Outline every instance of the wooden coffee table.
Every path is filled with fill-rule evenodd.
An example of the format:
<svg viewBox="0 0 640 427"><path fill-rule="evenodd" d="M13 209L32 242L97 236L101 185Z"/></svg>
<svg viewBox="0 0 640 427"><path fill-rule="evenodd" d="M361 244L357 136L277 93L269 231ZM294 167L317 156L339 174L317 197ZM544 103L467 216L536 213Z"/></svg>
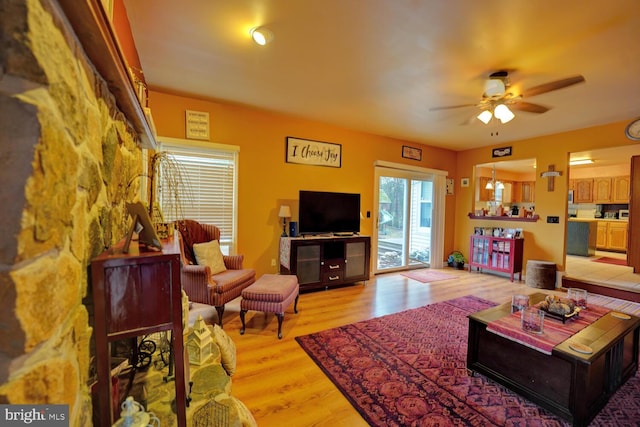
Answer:
<svg viewBox="0 0 640 427"><path fill-rule="evenodd" d="M490 378L577 426L586 426L606 404L611 396L638 368L640 317L632 316L628 319L620 319L608 313L567 340L553 348L551 356L494 333L487 331L487 324L511 313L511 302L468 315L469 325L467 367L472 374L478 372ZM594 351L590 354L579 353L569 347L569 341L586 345ZM530 294L531 305L543 300L545 293ZM555 321L546 318L544 322Z"/></svg>

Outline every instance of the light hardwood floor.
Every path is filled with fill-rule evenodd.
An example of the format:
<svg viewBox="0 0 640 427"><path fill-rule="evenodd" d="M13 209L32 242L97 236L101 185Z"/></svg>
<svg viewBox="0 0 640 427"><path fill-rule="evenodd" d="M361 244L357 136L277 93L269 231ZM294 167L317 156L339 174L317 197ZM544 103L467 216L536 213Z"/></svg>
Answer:
<svg viewBox="0 0 640 427"><path fill-rule="evenodd" d="M424 305L472 294L499 303L509 302L514 293L530 294L541 290L528 287L522 282L511 282L506 278L488 274L455 270L446 268L441 271L457 276L453 279L438 281L428 284L409 279L397 273L375 276L365 284L360 283L346 287L301 294L298 306L299 314L293 314L293 306L286 311L283 327L283 340L277 340L277 318L257 312L249 312L246 317L247 327L245 334L240 336L239 299L233 301L226 307L224 328L237 346L237 370L233 378L233 394L248 406L260 427L281 426L312 426L351 427L368 425L347 400L295 341L295 337Z"/></svg>

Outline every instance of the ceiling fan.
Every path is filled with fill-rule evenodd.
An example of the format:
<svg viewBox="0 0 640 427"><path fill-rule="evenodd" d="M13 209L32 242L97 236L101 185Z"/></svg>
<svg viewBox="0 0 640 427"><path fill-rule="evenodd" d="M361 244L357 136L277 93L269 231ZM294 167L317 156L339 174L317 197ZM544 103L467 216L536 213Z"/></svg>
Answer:
<svg viewBox="0 0 640 427"><path fill-rule="evenodd" d="M582 75L577 75L539 85L523 91L521 94L515 94L509 90L511 84L508 72L503 70L492 73L485 82L484 87L484 92L479 103L437 107L430 108L431 111L460 108L474 106L480 108L481 112L476 117L487 125L494 116L503 123L505 123L516 117L509 108L516 110L539 114L544 113L551 108L545 106L523 101L523 99L571 86L586 81Z"/></svg>

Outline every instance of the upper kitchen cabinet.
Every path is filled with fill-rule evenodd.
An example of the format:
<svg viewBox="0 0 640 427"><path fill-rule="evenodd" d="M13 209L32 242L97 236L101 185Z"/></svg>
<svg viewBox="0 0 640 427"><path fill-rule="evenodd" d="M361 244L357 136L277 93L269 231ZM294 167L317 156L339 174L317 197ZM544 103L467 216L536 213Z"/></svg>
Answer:
<svg viewBox="0 0 640 427"><path fill-rule="evenodd" d="M574 190L574 203L593 203L593 197L592 193L593 187L593 178L583 179L578 179L574 180L573 186Z"/></svg>
<svg viewBox="0 0 640 427"><path fill-rule="evenodd" d="M574 203L618 204L628 204L630 191L630 176L617 176L615 177L599 177L595 178L570 180L569 188L574 191Z"/></svg>
<svg viewBox="0 0 640 427"><path fill-rule="evenodd" d="M613 182L612 203L628 204L630 196L630 176L619 176L613 178Z"/></svg>
<svg viewBox="0 0 640 427"><path fill-rule="evenodd" d="M535 203L535 181L523 181L521 184L521 191L520 198L519 202L526 203Z"/></svg>
<svg viewBox="0 0 640 427"><path fill-rule="evenodd" d="M610 177L601 177L593 179L593 203L601 204L604 203L611 203L613 190L613 179Z"/></svg>

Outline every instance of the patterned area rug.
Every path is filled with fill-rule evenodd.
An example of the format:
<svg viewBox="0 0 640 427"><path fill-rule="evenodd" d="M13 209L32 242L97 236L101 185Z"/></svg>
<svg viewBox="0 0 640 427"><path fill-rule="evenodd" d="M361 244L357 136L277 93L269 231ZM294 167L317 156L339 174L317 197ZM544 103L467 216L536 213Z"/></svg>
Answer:
<svg viewBox="0 0 640 427"><path fill-rule="evenodd" d="M404 276L421 282L426 283L444 280L451 279L455 278L456 276L441 272L428 269L421 269L417 270L411 270L400 273Z"/></svg>
<svg viewBox="0 0 640 427"><path fill-rule="evenodd" d="M594 259L591 261L596 262L610 264L624 266L628 265L627 264L626 260L622 259L619 259L611 257L599 257L601 258Z"/></svg>
<svg viewBox="0 0 640 427"><path fill-rule="evenodd" d="M371 426L568 426L568 423L512 392L480 375L469 376L466 369L466 358L468 323L466 315L495 305L491 302L472 296L468 296L295 338L302 347L334 383ZM616 393L590 426L631 426L640 418L640 374L636 374Z"/></svg>

